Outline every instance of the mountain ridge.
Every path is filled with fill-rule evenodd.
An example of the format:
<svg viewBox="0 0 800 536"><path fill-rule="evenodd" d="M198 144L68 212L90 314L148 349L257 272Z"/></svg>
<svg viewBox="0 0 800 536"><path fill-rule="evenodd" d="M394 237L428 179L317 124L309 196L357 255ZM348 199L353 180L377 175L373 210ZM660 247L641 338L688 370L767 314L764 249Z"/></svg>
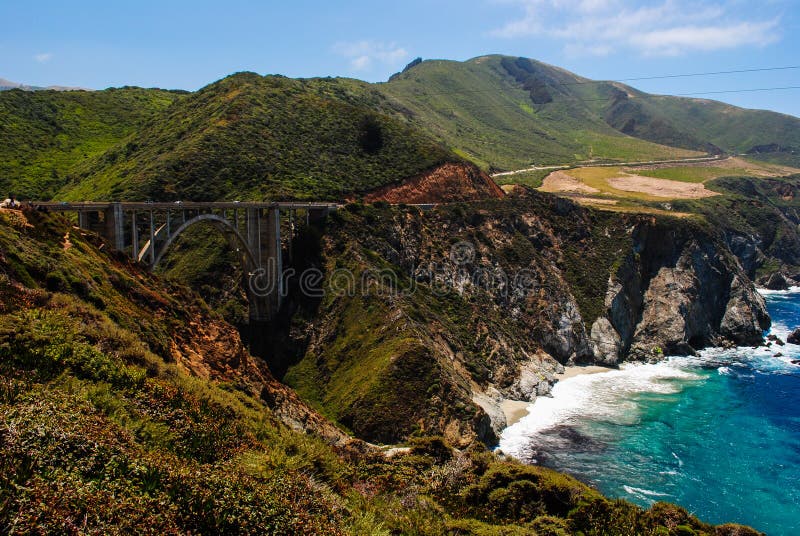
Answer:
<svg viewBox="0 0 800 536"><path fill-rule="evenodd" d="M748 110L708 99L651 95L619 82L590 80L560 68L530 59L490 54L462 62L443 60L423 61L378 87L417 113L416 122L450 141L450 145L469 152L489 166L504 169L526 167L519 157L520 152L539 156L539 163L568 163L593 156L594 149L586 134L592 131L596 142L604 141L611 146L599 149L614 160L626 155L619 146L620 140L640 144L644 141L692 151L711 152L745 152L759 145L774 143L778 140L791 147L800 146L800 119L776 112ZM479 131L469 121L474 118L482 119ZM576 122L583 126L583 132L571 132ZM544 126L557 133L557 139L548 139L548 130ZM562 124L559 130L551 126L554 119ZM583 152L570 156L565 149ZM509 110L514 110L513 122L509 122ZM560 149L548 149L557 140ZM639 146L645 150L659 150L652 146ZM444 87L438 94L428 88ZM495 147L485 148L487 138ZM438 126L432 126L434 115Z"/></svg>
<svg viewBox="0 0 800 536"><path fill-rule="evenodd" d="M750 157L790 164L800 161L800 119L783 114L742 109L709 100L650 95L618 82L592 81L564 69L525 58L491 55L464 61L428 60L415 63L385 83L371 84L351 78L292 78L238 72L190 93L152 89L124 88L92 92L10 91L0 92L0 109L8 112L0 122L0 158L0 188L28 197L81 200L117 197L129 199L168 198L312 198L340 199L401 182L444 163L469 161L490 172L544 165L683 158L712 153L752 153ZM72 107L73 113L59 115L58 110ZM138 92L138 104L130 95ZM42 132L35 140L30 132Z"/></svg>

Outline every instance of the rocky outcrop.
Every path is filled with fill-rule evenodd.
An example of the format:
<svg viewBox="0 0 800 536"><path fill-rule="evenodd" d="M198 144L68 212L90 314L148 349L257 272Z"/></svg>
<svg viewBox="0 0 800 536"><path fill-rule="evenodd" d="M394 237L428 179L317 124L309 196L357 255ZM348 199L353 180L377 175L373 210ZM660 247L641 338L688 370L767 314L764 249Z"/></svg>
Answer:
<svg viewBox="0 0 800 536"><path fill-rule="evenodd" d="M764 288L771 290L786 290L797 282L780 272L775 272L764 277L760 281Z"/></svg>
<svg viewBox="0 0 800 536"><path fill-rule="evenodd" d="M606 299L608 324L599 319L595 324L598 341L606 343L597 354L604 363L614 362L614 349L618 359L659 359L666 355L687 355L705 347L728 341L734 344L757 344L762 342L762 333L770 324L763 298L759 295L739 264L722 243L702 229L683 224L671 224L667 222L647 222L638 225L632 232L633 249L616 273L612 274ZM616 348L612 343L618 341Z"/></svg>
<svg viewBox="0 0 800 536"><path fill-rule="evenodd" d="M800 328L796 328L787 338L786 342L792 344L800 344Z"/></svg>
<svg viewBox="0 0 800 536"><path fill-rule="evenodd" d="M548 394L562 365L576 363L614 364L627 359L658 360L669 354L690 354L711 344L757 344L769 322L764 303L722 237L692 221L591 211L562 199L525 192L506 199L470 205L446 205L425 213L413 207L351 206L333 216L323 247L323 273L352 272L356 281L364 281L364 274L384 274L375 288L324 300L307 331L312 342L288 381L361 437L374 441L393 442L419 429L442 434L462 447L477 439L491 444L505 425L502 400L529 401ZM394 278L394 293L385 277Z"/></svg>
<svg viewBox="0 0 800 536"><path fill-rule="evenodd" d="M474 165L462 163L446 163L400 183L382 187L365 195L363 201L372 203L378 201L397 203L419 204L476 201L494 198L502 198L504 194L497 184L485 173Z"/></svg>
<svg viewBox="0 0 800 536"><path fill-rule="evenodd" d="M600 317L594 323L591 330L591 339L594 346L594 353L596 361L601 364L612 365L617 363L621 357L624 346L620 336L611 323L606 317Z"/></svg>

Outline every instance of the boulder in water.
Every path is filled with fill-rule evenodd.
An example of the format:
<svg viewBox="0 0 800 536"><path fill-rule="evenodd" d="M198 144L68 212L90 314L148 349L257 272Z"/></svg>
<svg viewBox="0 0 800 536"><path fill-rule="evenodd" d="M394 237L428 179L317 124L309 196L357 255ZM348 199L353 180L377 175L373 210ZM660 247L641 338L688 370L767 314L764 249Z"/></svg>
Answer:
<svg viewBox="0 0 800 536"><path fill-rule="evenodd" d="M790 343L791 344L800 344L800 327L798 327L788 336L786 342Z"/></svg>
<svg viewBox="0 0 800 536"><path fill-rule="evenodd" d="M787 290L789 287L789 283L784 275L780 272L776 272L769 276L764 285L766 289L773 290Z"/></svg>

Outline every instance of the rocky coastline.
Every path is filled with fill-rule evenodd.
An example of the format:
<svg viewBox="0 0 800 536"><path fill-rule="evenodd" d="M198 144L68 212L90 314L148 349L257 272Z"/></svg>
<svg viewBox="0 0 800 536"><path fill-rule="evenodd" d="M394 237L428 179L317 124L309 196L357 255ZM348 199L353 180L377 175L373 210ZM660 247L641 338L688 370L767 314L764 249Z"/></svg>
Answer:
<svg viewBox="0 0 800 536"><path fill-rule="evenodd" d="M366 295L326 297L301 332L310 342L286 380L304 396L328 409L333 416L360 437L377 442L399 441L418 430L441 434L455 445L466 446L477 440L492 445L509 421L503 406L506 401L529 402L548 393L566 366L581 364L613 366L627 360L656 361L670 355L687 355L710 346L763 344L763 331L771 325L765 304L736 255L711 227L685 219L592 211L565 200L528 191L518 191L502 201L447 205L425 213L413 207L351 205L329 223L329 234L321 245L321 267L328 277L343 266L360 274L385 270L397 274L396 285L417 290L378 299ZM378 359L373 347L370 367L345 357L366 348L367 341L341 319L370 315L364 328L378 334L388 353ZM398 391L407 393L408 384L423 392L392 401L403 409L376 409L365 402ZM374 381L354 388L346 378L368 374ZM301 374L318 382L313 388L299 380ZM525 288L513 285L519 273L525 275Z"/></svg>

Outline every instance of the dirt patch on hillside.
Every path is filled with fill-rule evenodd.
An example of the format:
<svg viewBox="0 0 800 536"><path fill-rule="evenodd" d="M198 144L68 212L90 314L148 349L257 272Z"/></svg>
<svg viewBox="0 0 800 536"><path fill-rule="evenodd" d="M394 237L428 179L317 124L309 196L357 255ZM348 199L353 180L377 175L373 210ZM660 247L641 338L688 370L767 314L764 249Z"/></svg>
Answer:
<svg viewBox="0 0 800 536"><path fill-rule="evenodd" d="M591 187L562 171L557 171L548 175L544 180L542 185L538 190L551 193L577 193L588 194L601 192L598 189Z"/></svg>
<svg viewBox="0 0 800 536"><path fill-rule="evenodd" d="M675 199L692 199L709 197L719 195L718 193L707 189L703 184L691 183L647 177L636 175L625 175L618 177L610 178L607 181L610 186L618 190L641 193L654 196Z"/></svg>
<svg viewBox="0 0 800 536"><path fill-rule="evenodd" d="M446 163L431 170L406 180L399 184L384 186L365 195L363 200L369 203L379 201L414 204L459 202L472 201L504 197L504 192L488 175L473 165L458 163Z"/></svg>

